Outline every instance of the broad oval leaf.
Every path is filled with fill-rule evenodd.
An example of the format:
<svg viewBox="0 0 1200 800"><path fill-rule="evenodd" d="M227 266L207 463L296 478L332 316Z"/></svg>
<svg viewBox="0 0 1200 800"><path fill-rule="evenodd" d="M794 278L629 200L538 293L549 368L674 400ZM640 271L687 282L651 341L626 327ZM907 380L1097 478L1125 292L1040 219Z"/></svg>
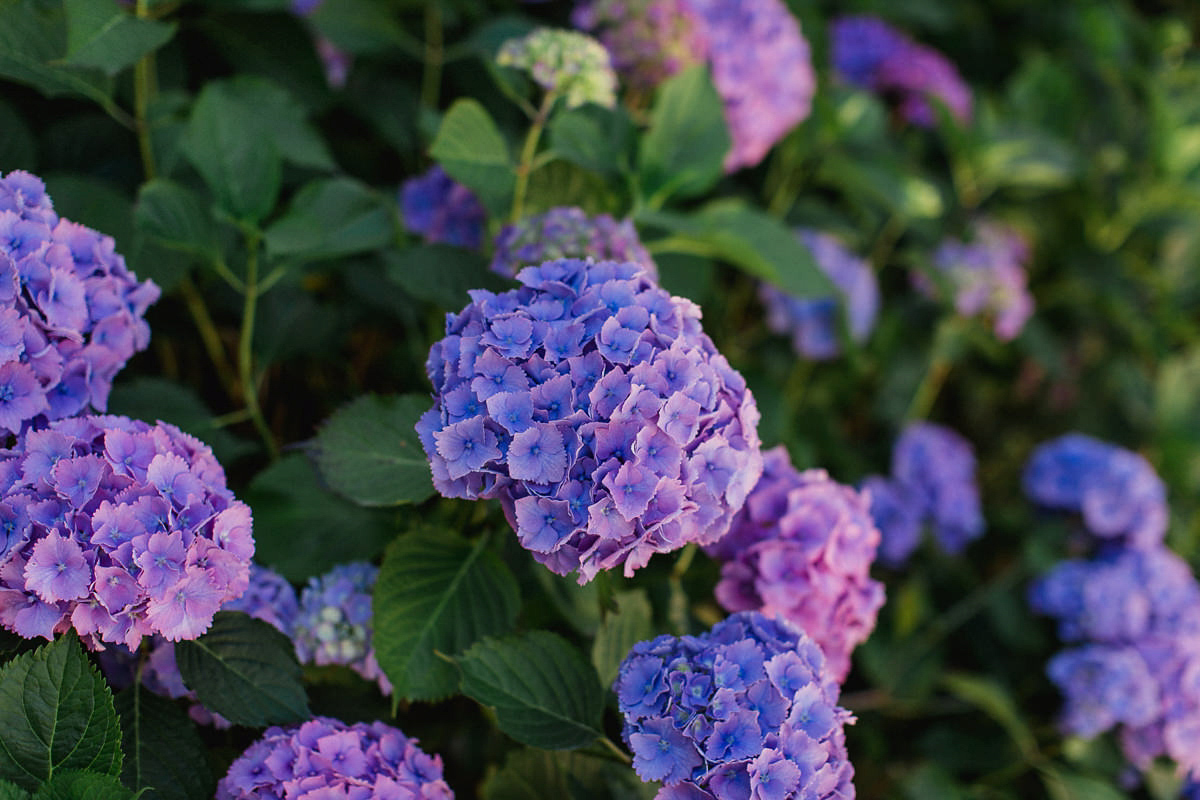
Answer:
<svg viewBox="0 0 1200 800"><path fill-rule="evenodd" d="M300 190L283 216L266 230L265 239L268 250L275 257L292 257L305 260L328 259L381 248L393 240L396 226L396 209L394 201L388 202L364 184L348 178L334 178L310 183Z"/></svg>
<svg viewBox="0 0 1200 800"><path fill-rule="evenodd" d="M212 797L216 787L216 781L209 767L205 746L192 722L175 702L150 692L136 684L116 695L115 703L122 727L122 748L125 755L121 778L127 788L144 792L140 795L147 800L205 800Z"/></svg>
<svg viewBox="0 0 1200 800"><path fill-rule="evenodd" d="M437 161L452 178L474 190L492 213L499 215L506 211L515 185L515 172L508 145L501 132L482 105L473 99L465 98L456 101L446 113L430 149L430 156Z"/></svg>
<svg viewBox="0 0 1200 800"><path fill-rule="evenodd" d="M732 144L724 116L722 102L711 82L705 66L694 66L675 75L660 87L649 130L642 140L639 163L642 191L652 206L659 206L670 196L690 197L701 194L713 186L723 173L723 161Z"/></svg>
<svg viewBox="0 0 1200 800"><path fill-rule="evenodd" d="M448 531L421 530L401 536L388 548L373 595L374 613L374 643L379 664L392 683L396 696L414 700L437 700L454 693L459 682L456 668L434 654L456 655L485 636L500 634L512 629L520 604L518 583L497 555L486 549L484 538L473 544Z"/></svg>
<svg viewBox="0 0 1200 800"><path fill-rule="evenodd" d="M67 50L65 62L74 66L98 69L111 77L131 66L143 56L161 47L171 39L177 29L175 24L139 18L120 6L115 0L64 0L67 26Z"/></svg>
<svg viewBox="0 0 1200 800"><path fill-rule="evenodd" d="M616 593L618 610L605 618L597 631L592 650L592 662L598 673L602 685L611 686L615 680L621 663L636 643L653 638L654 632L651 607L645 591L639 590Z"/></svg>
<svg viewBox="0 0 1200 800"><path fill-rule="evenodd" d="M512 283L488 268L487 261L479 254L462 248L444 244L425 244L407 248L402 251L387 251L383 255L388 277L414 297L448 310L460 310L469 300L468 291L481 288L499 292L511 287Z"/></svg>
<svg viewBox="0 0 1200 800"><path fill-rule="evenodd" d="M220 253L214 220L204 202L192 191L170 180L156 178L141 187L134 213L137 228L157 242L167 247L211 259Z"/></svg>

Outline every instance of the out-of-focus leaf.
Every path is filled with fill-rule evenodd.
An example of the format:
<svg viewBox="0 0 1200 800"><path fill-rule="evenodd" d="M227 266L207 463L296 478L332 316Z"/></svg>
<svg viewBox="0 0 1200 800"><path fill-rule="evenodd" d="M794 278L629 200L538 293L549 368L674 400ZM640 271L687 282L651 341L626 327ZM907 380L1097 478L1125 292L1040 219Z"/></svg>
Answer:
<svg viewBox="0 0 1200 800"><path fill-rule="evenodd" d="M658 90L658 98L652 113L650 129L642 139L639 163L642 193L655 206L671 196L690 197L702 194L714 185L723 173L723 161L731 146L731 140L724 117L722 104L704 66L694 66L668 79Z"/></svg>
<svg viewBox="0 0 1200 800"><path fill-rule="evenodd" d="M113 237L118 252L126 253L133 244L132 202L126 193L110 181L86 175L62 173L50 173L43 176L48 193L53 199L56 212L61 216Z"/></svg>
<svg viewBox="0 0 1200 800"><path fill-rule="evenodd" d="M173 23L137 18L114 0L64 0L68 36L65 62L75 66L97 68L112 77L133 64L142 56L163 46L172 38L177 26Z"/></svg>
<svg viewBox="0 0 1200 800"><path fill-rule="evenodd" d="M214 259L220 256L215 224L210 211L202 199L185 187L167 179L155 179L143 185L139 191L135 215L137 227L145 234L166 247L195 255L204 259Z"/></svg>
<svg viewBox="0 0 1200 800"><path fill-rule="evenodd" d="M606 616L597 631L592 650L592 660L603 686L611 686L616 679L619 665L629 653L630 649L638 642L651 639L655 634L650 603L643 590L616 593L617 612Z"/></svg>
<svg viewBox="0 0 1200 800"><path fill-rule="evenodd" d="M79 95L111 109L112 81L99 73L59 66L67 48L66 22L62 4L37 0L4 0L0 5L0 76L31 86L46 96Z"/></svg>
<svg viewBox="0 0 1200 800"><path fill-rule="evenodd" d="M587 105L555 115L548 127L550 150L560 157L581 167L603 173L619 173L630 169L629 154L635 131L627 113L623 108L609 109L594 105Z"/></svg>
<svg viewBox="0 0 1200 800"><path fill-rule="evenodd" d="M500 291L512 287L511 282L489 269L486 260L476 252L444 244L416 245L401 251L386 251L384 257L388 277L412 296L447 310L458 310L469 302L467 291L478 288Z"/></svg>
<svg viewBox="0 0 1200 800"><path fill-rule="evenodd" d="M299 191L285 213L266 230L265 239L268 251L273 257L314 260L334 258L383 247L393 239L396 227L396 205L361 183L349 178L333 178L310 183Z"/></svg>
<svg viewBox="0 0 1200 800"><path fill-rule="evenodd" d="M1112 784L1098 778L1073 772L1066 768L1054 767L1046 767L1040 770L1041 778L1051 800L1122 800L1128 796Z"/></svg>
<svg viewBox="0 0 1200 800"><path fill-rule="evenodd" d="M26 121L17 113L9 103L0 101L0 164L3 164L5 173L15 169L32 170L36 167L37 145L34 135Z"/></svg>
<svg viewBox="0 0 1200 800"><path fill-rule="evenodd" d="M204 800L213 796L217 783L209 767L205 746L194 724L175 702L150 692L136 683L115 696L115 705L121 721L123 750L125 757L121 778L127 788L146 791L141 796L149 800Z"/></svg>
<svg viewBox="0 0 1200 800"><path fill-rule="evenodd" d="M406 34L396 17L396 3L385 0L339 0L335 2L320 2L308 17L309 23L322 35L340 49L350 54L361 55L384 53L418 43Z"/></svg>
<svg viewBox="0 0 1200 800"><path fill-rule="evenodd" d="M473 99L463 98L456 101L447 112L430 147L430 154L452 178L474 190L493 214L501 215L506 211L515 185L514 165L505 139L483 106Z"/></svg>
<svg viewBox="0 0 1200 800"><path fill-rule="evenodd" d="M950 673L943 678L942 683L953 695L979 708L1005 729L1020 751L1028 757L1036 752L1036 739L1022 717L1018 708L1010 693L1002 686L990 678L966 673Z"/></svg>
<svg viewBox="0 0 1200 800"><path fill-rule="evenodd" d="M1056 138L1042 132L1012 130L997 134L982 144L977 155L980 182L986 187L1037 189L1045 190L1063 187L1075 178L1079 171L1078 158L1068 146Z"/></svg>
<svg viewBox="0 0 1200 800"><path fill-rule="evenodd" d="M16 784L6 780L0 780L0 800L30 800L31 794Z"/></svg>
<svg viewBox="0 0 1200 800"><path fill-rule="evenodd" d="M944 203L940 190L927 179L903 170L899 164L856 158L844 153L834 152L822 159L817 170L817 178L823 184L837 187L853 195L870 199L890 212L909 219L934 219L943 213Z"/></svg>

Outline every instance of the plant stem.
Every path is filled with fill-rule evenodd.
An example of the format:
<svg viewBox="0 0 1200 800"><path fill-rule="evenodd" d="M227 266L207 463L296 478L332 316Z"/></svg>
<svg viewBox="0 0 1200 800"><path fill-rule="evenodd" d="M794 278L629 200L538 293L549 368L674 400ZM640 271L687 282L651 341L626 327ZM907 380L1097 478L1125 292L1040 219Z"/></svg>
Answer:
<svg viewBox="0 0 1200 800"><path fill-rule="evenodd" d="M600 736L597 740L606 750L622 763L628 765L632 765L632 760L630 756L610 739L606 736Z"/></svg>
<svg viewBox="0 0 1200 800"><path fill-rule="evenodd" d="M913 397L905 416L908 421L926 419L953 365L951 354L953 341L957 336L958 326L957 317L948 317L940 323L936 332L933 347L933 352L930 363Z"/></svg>
<svg viewBox="0 0 1200 800"><path fill-rule="evenodd" d="M424 70L422 78L421 101L426 108L436 109L440 95L442 67L444 63L443 40L443 22L438 2L430 2L426 4L425 19Z"/></svg>
<svg viewBox="0 0 1200 800"><path fill-rule="evenodd" d="M234 401L238 400L237 376L227 356L219 334L209 314L201 293L189 275L184 277L179 281L178 290L191 316L200 336L201 342L228 396Z"/></svg>
<svg viewBox="0 0 1200 800"><path fill-rule="evenodd" d="M533 163L539 141L557 96L554 91L548 91L532 122L530 129L526 137L517 169L516 183L514 189L511 221L515 223L521 218L530 176L533 170Z"/></svg>
<svg viewBox="0 0 1200 800"><path fill-rule="evenodd" d="M144 174L148 181L156 177L156 167L151 138L149 134L147 115L149 103L156 93L155 64L154 51L149 51L135 63L135 95L134 99L135 113L135 124ZM140 20L150 17L148 0L136 0L136 15Z"/></svg>
<svg viewBox="0 0 1200 800"><path fill-rule="evenodd" d="M261 234L256 230L246 230L247 259L242 324L239 340L237 362L243 403L262 439L272 462L278 459L279 451L259 405L258 388L253 375L253 360L252 343L259 290L257 277L258 267L258 256Z"/></svg>

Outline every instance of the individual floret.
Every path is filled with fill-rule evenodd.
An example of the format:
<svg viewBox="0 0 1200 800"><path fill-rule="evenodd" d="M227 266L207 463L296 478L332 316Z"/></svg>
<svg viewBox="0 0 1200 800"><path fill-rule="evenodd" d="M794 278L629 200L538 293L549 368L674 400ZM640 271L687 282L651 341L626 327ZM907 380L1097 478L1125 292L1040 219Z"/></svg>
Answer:
<svg viewBox="0 0 1200 800"><path fill-rule="evenodd" d="M791 336L796 352L809 359L822 360L834 358L841 353L839 308L844 308L847 330L852 341L861 343L868 337L874 326L880 303L878 284L869 263L846 249L833 235L810 230L801 230L797 233L812 253L817 266L831 279L837 294L814 298L795 297L766 283L760 284L759 294L767 309L767 325L774 333Z"/></svg>
<svg viewBox="0 0 1200 800"><path fill-rule="evenodd" d="M332 665L348 666L367 680L377 682L383 694L390 694L391 686L378 664L372 641L372 594L379 569L363 561L338 566L321 576L312 578L300 594L300 607L293 630L297 656L302 663L313 663L319 666Z"/></svg>
<svg viewBox="0 0 1200 800"><path fill-rule="evenodd" d="M406 181L400 190L400 204L404 223L407 229L422 236L427 242L449 244L470 249L479 249L483 240L486 211L474 193L466 187L452 180L439 165L434 165L425 174Z"/></svg>
<svg viewBox="0 0 1200 800"><path fill-rule="evenodd" d="M560 207L523 219L515 224L505 226L496 237L491 270L513 278L524 266L536 266L548 260L570 258L631 262L642 266L653 280L658 278L656 265L640 241L636 230L629 219L618 221L606 214L590 216L577 207Z"/></svg>
<svg viewBox="0 0 1200 800"><path fill-rule="evenodd" d="M541 88L562 97L567 107L571 108L590 103L610 108L615 106L616 77L607 50L595 39L574 31L539 28L523 37L506 41L497 52L496 63L527 71Z"/></svg>
<svg viewBox="0 0 1200 800"><path fill-rule="evenodd" d="M665 635L635 645L620 666L614 689L624 721L622 737L633 754L633 767L642 780L663 782L658 798L723 798L740 797L818 800L854 797L853 770L845 748L844 726L854 718L837 704L838 684L828 672L819 645L792 625L756 612L742 612L719 623L707 634L679 638Z"/></svg>
<svg viewBox="0 0 1200 800"><path fill-rule="evenodd" d="M655 286L638 264L560 260L522 270L517 277L524 287L500 294L477 290L462 313L447 315L446 337L432 347L426 368L435 392L435 405L416 425L439 491L447 497L499 498L521 542L543 564L561 575L578 569L581 583L592 579L599 570L622 566L629 576L655 553L672 551L690 542L708 544L723 535L762 471L757 408L743 378L722 358L700 326L700 308Z"/></svg>
<svg viewBox="0 0 1200 800"><path fill-rule="evenodd" d="M196 638L208 628L217 609L246 590L253 547L250 509L226 488L224 473L207 446L167 424L152 425L115 416L86 416L61 420L21 435L14 449L0 452L0 624L24 637L50 637L72 626L94 648L102 642L121 643L135 650L144 635L159 634L169 641Z"/></svg>
<svg viewBox="0 0 1200 800"><path fill-rule="evenodd" d="M116 251L113 238L57 216L40 180L29 173L15 171L0 179L0 433L19 433L32 422L67 418L90 409L105 410L113 378L130 358L149 344L150 330L143 317L148 307L158 299L161 290L151 281L139 282Z"/></svg>
<svg viewBox="0 0 1200 800"><path fill-rule="evenodd" d="M249 800L256 798L340 798L346 800L453 800L454 794L443 778L443 764L440 756L430 756L418 747L417 740L382 722L346 724L332 718L318 717L298 726L268 728L264 735L235 760L217 787L216 800Z"/></svg>
<svg viewBox="0 0 1200 800"><path fill-rule="evenodd" d="M715 594L722 607L731 612L755 610L790 621L820 644L833 679L841 683L850 669L850 653L873 631L878 610L884 603L883 585L868 576L880 539L865 496L830 479L823 470L796 471L782 445L764 453L764 474L733 521L730 532L706 551L723 563Z"/></svg>

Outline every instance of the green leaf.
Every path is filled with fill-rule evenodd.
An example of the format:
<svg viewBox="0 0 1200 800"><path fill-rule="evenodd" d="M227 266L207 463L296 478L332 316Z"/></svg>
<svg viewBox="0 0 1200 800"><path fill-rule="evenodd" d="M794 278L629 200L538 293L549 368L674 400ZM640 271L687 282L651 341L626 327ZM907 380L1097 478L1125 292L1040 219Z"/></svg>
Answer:
<svg viewBox="0 0 1200 800"><path fill-rule="evenodd" d="M0 779L10 780L31 791L61 771L85 769L116 776L121 770L120 729L110 690L87 658L76 634L71 631L54 641L15 658L0 669Z"/></svg>
<svg viewBox="0 0 1200 800"><path fill-rule="evenodd" d="M115 702L123 733L122 746L125 757L121 778L125 785L132 790L146 790L142 796L148 800L206 800L214 795L216 781L209 767L205 746L192 722L175 702L150 692L136 684L116 695Z"/></svg>
<svg viewBox="0 0 1200 800"><path fill-rule="evenodd" d="M177 26L173 23L137 18L113 0L64 0L68 33L66 63L76 66L96 68L111 77L131 66L143 56L163 46L173 37Z"/></svg>
<svg viewBox="0 0 1200 800"><path fill-rule="evenodd" d="M546 631L534 631L498 639L490 638L474 645L457 659L463 674L461 691L480 703L494 709L499 729L520 742L545 749L574 749L590 743L602 735L599 727L604 695L594 668L562 637Z"/></svg>
<svg viewBox="0 0 1200 800"><path fill-rule="evenodd" d="M442 244L413 246L401 251L387 251L383 255L388 277L412 296L447 310L459 310L470 301L467 291L479 288L502 291L512 286L511 282L489 269L487 261L478 253L458 247Z"/></svg>
<svg viewBox="0 0 1200 800"><path fill-rule="evenodd" d="M141 187L134 213L137 228L155 241L169 248L191 254L210 261L220 257L220 248L217 237L215 222L205 202L192 191L170 180L156 178Z"/></svg>
<svg viewBox="0 0 1200 800"><path fill-rule="evenodd" d="M1074 772L1064 768L1046 767L1039 771L1049 797L1053 800L1121 800L1127 797L1125 793L1104 780Z"/></svg>
<svg viewBox="0 0 1200 800"><path fill-rule="evenodd" d="M485 538L473 544L446 530L424 530L403 535L388 548L373 595L374 613L374 644L380 666L393 684L395 695L410 700L437 700L454 693L458 685L457 669L434 653L455 656L482 638L511 631L521 604L516 580L496 554L485 548Z"/></svg>
<svg viewBox="0 0 1200 800"><path fill-rule="evenodd" d="M628 766L578 752L555 752L531 748L522 748L509 754L502 769L490 776L484 783L481 793L483 800L541 800L552 797L567 800L628 800L641 797L653 797L658 785L643 783Z"/></svg>
<svg viewBox="0 0 1200 800"><path fill-rule="evenodd" d="M335 178L311 182L299 191L283 216L266 230L265 239L268 251L274 258L290 257L308 261L339 257L383 247L394 239L397 213L395 202L384 198L364 184L349 178Z"/></svg>
<svg viewBox="0 0 1200 800"><path fill-rule="evenodd" d="M211 90L228 106L237 108L239 115L247 125L243 135L269 140L283 159L298 166L316 170L333 171L336 165L320 133L308 122L306 109L284 89L272 81L256 76L242 75L226 81L210 83L201 96Z"/></svg>
<svg viewBox="0 0 1200 800"><path fill-rule="evenodd" d="M465 98L456 101L446 113L430 148L430 154L452 178L474 190L493 214L501 215L507 210L515 184L514 167L506 140L483 106L473 99Z"/></svg>
<svg viewBox="0 0 1200 800"><path fill-rule="evenodd" d="M106 774L87 771L67 771L55 775L34 793L33 800L133 800L135 793L122 784L118 778Z"/></svg>
<svg viewBox="0 0 1200 800"><path fill-rule="evenodd" d="M132 246L134 237L131 200L124 190L110 181L92 176L72 173L51 173L43 176L48 194L53 198L55 211L62 217L87 226L113 237L118 253L127 253Z"/></svg>
<svg viewBox="0 0 1200 800"><path fill-rule="evenodd" d="M851 195L868 199L905 219L932 219L941 215L945 207L939 188L925 177L911 173L893 161L875 161L834 151L822 159L817 172L817 178L821 183L837 187Z"/></svg>
<svg viewBox="0 0 1200 800"><path fill-rule="evenodd" d="M175 646L176 660L185 685L194 691L206 708L223 716L235 725L260 726L302 721L310 716L305 692L300 680L301 670L290 639L271 625L241 612L219 611L210 629L197 639L180 641Z"/></svg>
<svg viewBox="0 0 1200 800"><path fill-rule="evenodd" d="M16 784L6 780L0 780L0 800L30 800L31 794Z"/></svg>
<svg viewBox="0 0 1200 800"><path fill-rule="evenodd" d="M618 611L607 616L599 627L592 647L592 662L598 673L602 685L611 686L616 679L619 666L635 643L653 638L655 632L653 624L651 606L645 592L640 590L616 593Z"/></svg>
<svg viewBox="0 0 1200 800"><path fill-rule="evenodd" d="M357 55L391 53L415 43L405 32L396 17L395 4L382 0L338 0L338 2L320 3L308 17L308 22L320 33L345 52Z"/></svg>
<svg viewBox="0 0 1200 800"><path fill-rule="evenodd" d="M430 467L414 428L419 418L430 406L429 398L419 395L388 396L364 395L338 410L324 423L314 443L318 468L332 489L360 505L382 506L421 502L433 494Z"/></svg>
<svg viewBox="0 0 1200 800"><path fill-rule="evenodd" d="M722 103L704 66L694 66L672 77L660 87L657 101L651 115L650 128L642 139L639 168L642 192L652 206L658 206L670 196L689 197L702 194L712 187L723 173L723 161L732 144L724 117Z"/></svg>
<svg viewBox="0 0 1200 800"><path fill-rule="evenodd" d="M630 168L628 155L635 133L627 112L620 108L613 110L590 104L555 115L548 126L550 149L561 158L584 168L603 173L620 173Z"/></svg>
<svg viewBox="0 0 1200 800"><path fill-rule="evenodd" d="M1040 131L1020 130L1005 130L996 134L982 145L977 155L980 182L986 187L1008 187L1044 190L1060 188L1071 182L1079 172L1079 160L1071 148L1055 137Z"/></svg>
<svg viewBox="0 0 1200 800"><path fill-rule="evenodd" d="M1023 719L1017 706L1010 693L1001 685L990 678L964 673L950 673L943 678L942 683L953 695L979 708L1005 729L1020 751L1027 757L1031 758L1036 754L1037 746L1035 737Z"/></svg>
<svg viewBox="0 0 1200 800"><path fill-rule="evenodd" d="M5 170L23 169L32 172L36 168L37 143L32 132L23 117L15 111L9 103L0 101L0 164L5 164Z"/></svg>
<svg viewBox="0 0 1200 800"><path fill-rule="evenodd" d="M58 66L66 51L67 33L62 4L35 0L0 0L0 76L31 86L46 96L75 95L85 97L107 108L114 108L111 97L112 81L97 73Z"/></svg>
<svg viewBox="0 0 1200 800"><path fill-rule="evenodd" d="M315 469L306 455L294 453L282 458L254 477L242 498L252 507L256 547L255 560L272 568L290 580L299 583L327 570L330 564L358 560L370 560L383 551L393 534L376 512L352 504L320 485ZM331 531L343 532L348 535L330 535Z"/></svg>

